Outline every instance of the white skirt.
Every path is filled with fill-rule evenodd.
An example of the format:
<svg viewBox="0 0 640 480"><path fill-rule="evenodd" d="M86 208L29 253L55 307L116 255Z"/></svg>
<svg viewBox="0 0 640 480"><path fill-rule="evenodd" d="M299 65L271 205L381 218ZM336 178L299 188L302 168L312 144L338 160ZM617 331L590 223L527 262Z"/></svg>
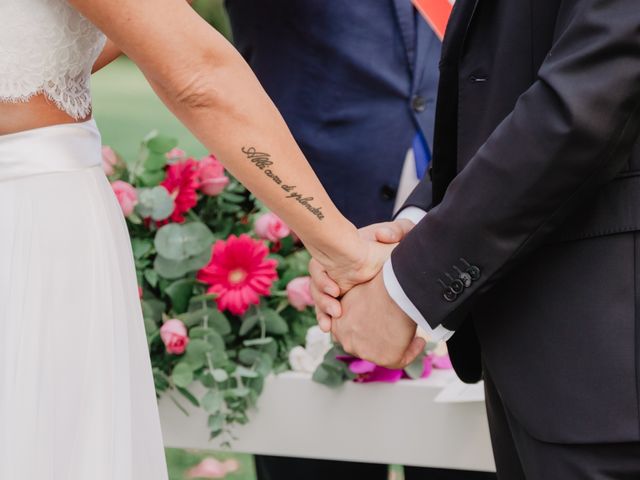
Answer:
<svg viewBox="0 0 640 480"><path fill-rule="evenodd" d="M101 167L101 140L94 120L76 124L65 124L0 136L0 480L164 480L168 478L150 360L139 299L131 247L124 217Z"/></svg>

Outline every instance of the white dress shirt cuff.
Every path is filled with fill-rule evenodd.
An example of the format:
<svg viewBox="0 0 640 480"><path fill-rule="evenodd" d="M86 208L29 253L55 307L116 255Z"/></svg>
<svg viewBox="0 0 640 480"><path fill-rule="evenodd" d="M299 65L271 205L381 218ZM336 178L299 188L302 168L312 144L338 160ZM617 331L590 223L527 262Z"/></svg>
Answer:
<svg viewBox="0 0 640 480"><path fill-rule="evenodd" d="M427 333L432 341L447 340L455 333L443 326L439 324L435 329L431 327L424 317L408 297L402 288L393 270L391 259L388 259L385 263L383 269L383 278L386 289L390 296L401 309L421 328ZM404 209L397 215L396 219L407 219L415 224L419 223L427 213L423 210L417 207L412 206Z"/></svg>
<svg viewBox="0 0 640 480"><path fill-rule="evenodd" d="M409 206L401 210L396 217L396 220L403 219L407 219L413 223L418 224L427 214L427 212L417 207L413 206Z"/></svg>

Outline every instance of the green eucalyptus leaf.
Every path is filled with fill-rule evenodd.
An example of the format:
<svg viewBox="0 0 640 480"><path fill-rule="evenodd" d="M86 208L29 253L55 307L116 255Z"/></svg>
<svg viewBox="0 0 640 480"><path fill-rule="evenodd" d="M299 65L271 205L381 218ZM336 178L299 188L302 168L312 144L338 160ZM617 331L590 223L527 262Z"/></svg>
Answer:
<svg viewBox="0 0 640 480"><path fill-rule="evenodd" d="M158 186L157 185L164 180L165 174L164 170L145 170L138 175L138 178L141 182L143 186L150 187Z"/></svg>
<svg viewBox="0 0 640 480"><path fill-rule="evenodd" d="M259 320L258 314L254 314L248 316L243 319L239 331L239 335L244 336L250 332L257 324Z"/></svg>
<svg viewBox="0 0 640 480"><path fill-rule="evenodd" d="M144 162L144 166L146 170L160 170L164 168L167 163L167 159L164 154L152 152L150 151L145 161Z"/></svg>
<svg viewBox="0 0 640 480"><path fill-rule="evenodd" d="M157 255L154 261L154 270L162 277L170 280L180 278L190 272L199 270L209 262L211 255L211 251L205 251L200 254L183 261L170 260L161 255Z"/></svg>
<svg viewBox="0 0 640 480"><path fill-rule="evenodd" d="M188 389L181 387L176 387L179 392L191 403L196 407L200 407L200 404L197 399Z"/></svg>
<svg viewBox="0 0 640 480"><path fill-rule="evenodd" d="M213 388L217 385L212 375L208 372L203 372L198 379L204 387L209 388Z"/></svg>
<svg viewBox="0 0 640 480"><path fill-rule="evenodd" d="M265 377L272 371L273 367L273 361L269 354L265 353L261 353L259 358L255 366L256 370L260 376Z"/></svg>
<svg viewBox="0 0 640 480"><path fill-rule="evenodd" d="M208 425L209 429L213 432L217 432L221 431L224 425L224 416L221 412L217 412L219 413L209 415L208 420Z"/></svg>
<svg viewBox="0 0 640 480"><path fill-rule="evenodd" d="M160 322L165 309L165 303L155 298L151 298L149 299L142 299L141 302L143 316L155 322Z"/></svg>
<svg viewBox="0 0 640 480"><path fill-rule="evenodd" d="M223 369L214 369L212 373L214 380L219 383L228 380L229 376L227 372Z"/></svg>
<svg viewBox="0 0 640 480"><path fill-rule="evenodd" d="M160 186L156 186L152 188L139 189L138 198L138 203L136 206L136 210L141 217L146 218L150 218L156 221L164 220L171 215L175 207L174 199L164 187Z"/></svg>
<svg viewBox="0 0 640 480"><path fill-rule="evenodd" d="M425 355L421 354L412 362L407 366L406 366L404 370L407 375L413 379L417 379L421 378L421 377L424 372L424 359Z"/></svg>
<svg viewBox="0 0 640 480"><path fill-rule="evenodd" d="M151 252L151 250L153 247L153 242L148 239L135 238L131 238L131 243L133 254L135 259L140 259L144 257Z"/></svg>
<svg viewBox="0 0 640 480"><path fill-rule="evenodd" d="M253 365L257 361L261 354L259 351L251 348L244 348L239 351L238 356L238 360L245 365Z"/></svg>
<svg viewBox="0 0 640 480"><path fill-rule="evenodd" d="M232 394L238 397L245 397L250 394L250 390L246 387L238 387L236 388L231 390Z"/></svg>
<svg viewBox="0 0 640 480"><path fill-rule="evenodd" d="M225 344L223 339L217 332L213 332L207 336L207 341L212 345L213 349L224 350L225 348Z"/></svg>
<svg viewBox="0 0 640 480"><path fill-rule="evenodd" d="M238 194L227 191L223 191L220 196L225 200L234 203L243 203L246 199L247 198L243 195Z"/></svg>
<svg viewBox="0 0 640 480"><path fill-rule="evenodd" d="M144 272L144 277L149 284L150 285L155 288L157 286L159 277L158 278L158 274L155 270L151 269L146 269Z"/></svg>
<svg viewBox="0 0 640 480"><path fill-rule="evenodd" d="M189 337L192 339L200 338L204 338L208 335L211 335L216 333L216 331L210 327L198 326L194 326L196 327L192 327L189 331Z"/></svg>
<svg viewBox="0 0 640 480"><path fill-rule="evenodd" d="M312 379L316 382L328 386L332 388L336 388L344 383L344 378L340 371L326 366L324 365L320 365L313 374Z"/></svg>
<svg viewBox="0 0 640 480"><path fill-rule="evenodd" d="M178 145L177 139L164 135L154 132L145 139L147 148L153 153L164 154L168 152L174 148Z"/></svg>
<svg viewBox="0 0 640 480"><path fill-rule="evenodd" d="M208 320L210 325L221 335L224 336L230 334L232 330L231 325L227 317L221 312L217 309L209 309L210 315L211 315Z"/></svg>
<svg viewBox="0 0 640 480"><path fill-rule="evenodd" d="M176 314L184 313L187 309L193 290L194 281L190 279L182 279L174 282L165 289L165 292L171 300L172 308Z"/></svg>
<svg viewBox="0 0 640 480"><path fill-rule="evenodd" d="M263 309L261 312L264 318L267 332L278 335L286 334L289 330L287 323L277 312L271 309Z"/></svg>
<svg viewBox="0 0 640 480"><path fill-rule="evenodd" d="M214 236L206 225L200 222L193 222L186 224L181 224L171 223L164 226L159 229L156 235L154 243L158 254L170 260L183 261L191 257L196 256L206 251L210 254Z"/></svg>
<svg viewBox="0 0 640 480"><path fill-rule="evenodd" d="M212 351L213 347L208 341L198 338L194 338L196 339L191 339L186 349L187 355L195 355L193 356L203 355L208 352Z"/></svg>
<svg viewBox="0 0 640 480"><path fill-rule="evenodd" d="M224 396L219 390L215 390L211 389L213 390L208 390L201 400L201 404L205 411L211 414L214 414L220 411L224 403Z"/></svg>
<svg viewBox="0 0 640 480"><path fill-rule="evenodd" d="M192 366L185 362L180 362L174 367L172 374L172 378L175 385L181 387L185 388L191 384L193 380L193 371Z"/></svg>

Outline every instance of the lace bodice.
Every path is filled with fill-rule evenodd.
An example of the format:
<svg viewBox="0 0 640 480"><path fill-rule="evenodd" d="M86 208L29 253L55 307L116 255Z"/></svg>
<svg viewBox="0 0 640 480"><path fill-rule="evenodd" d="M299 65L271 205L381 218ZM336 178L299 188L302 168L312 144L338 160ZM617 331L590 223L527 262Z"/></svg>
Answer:
<svg viewBox="0 0 640 480"><path fill-rule="evenodd" d="M13 102L26 101L35 94L43 93L61 109L76 119L86 117L91 111L90 75L93 64L104 46L105 37L98 29L64 0L0 0L0 18L2 22L0 29L0 102Z"/></svg>

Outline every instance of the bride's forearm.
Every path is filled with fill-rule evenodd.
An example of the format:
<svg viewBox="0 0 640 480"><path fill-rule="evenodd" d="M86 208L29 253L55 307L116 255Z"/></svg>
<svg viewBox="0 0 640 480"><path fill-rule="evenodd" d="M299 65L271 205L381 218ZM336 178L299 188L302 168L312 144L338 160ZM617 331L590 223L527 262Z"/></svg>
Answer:
<svg viewBox="0 0 640 480"><path fill-rule="evenodd" d="M333 262L347 264L351 256L358 257L359 242L356 229L338 212L307 162L277 110L244 60L228 41L205 22L182 0L68 0L93 22L138 65L163 101L209 150L215 153L230 171L248 188L295 230L314 255L329 265ZM167 36L168 24L174 35Z"/></svg>
<svg viewBox="0 0 640 480"><path fill-rule="evenodd" d="M188 82L189 86L176 95L173 85L163 85L152 81L153 86L169 107L199 139L208 148L212 151L239 180L294 230L316 257L336 262L353 253L346 250L352 245L356 245L356 228L340 214L309 165L278 111L266 94L248 66L234 52L223 61L219 55L216 64L202 65L194 71L194 77Z"/></svg>

